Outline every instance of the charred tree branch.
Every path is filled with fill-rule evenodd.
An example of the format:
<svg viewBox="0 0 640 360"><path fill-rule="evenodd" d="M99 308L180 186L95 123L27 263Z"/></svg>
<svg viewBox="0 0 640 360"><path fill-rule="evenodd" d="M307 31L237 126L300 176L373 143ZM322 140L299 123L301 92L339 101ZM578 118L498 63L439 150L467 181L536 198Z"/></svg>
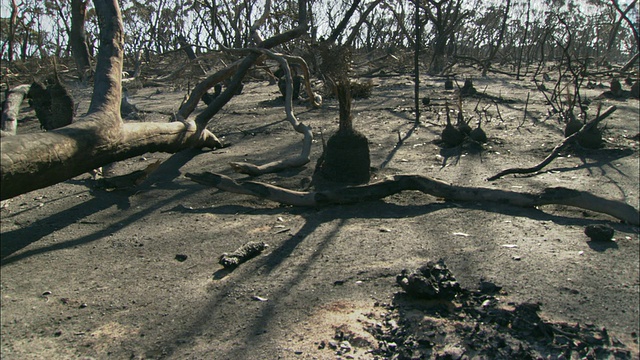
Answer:
<svg viewBox="0 0 640 360"><path fill-rule="evenodd" d="M542 205L557 204L572 206L597 212L607 214L633 225L638 225L640 221L638 210L625 203L607 199L585 192L560 187L548 188L537 194L515 192L504 190L475 187L466 187L453 185L427 177L418 175L396 175L379 182L371 184L323 191L307 192L295 191L264 183L249 181L240 184L227 176L206 172L201 173L187 173L186 176L195 182L229 192L254 196L293 206L312 207L323 206L333 204L342 204L378 200L403 191L419 191L439 198L454 201L487 202L505 204L528 208Z"/></svg>

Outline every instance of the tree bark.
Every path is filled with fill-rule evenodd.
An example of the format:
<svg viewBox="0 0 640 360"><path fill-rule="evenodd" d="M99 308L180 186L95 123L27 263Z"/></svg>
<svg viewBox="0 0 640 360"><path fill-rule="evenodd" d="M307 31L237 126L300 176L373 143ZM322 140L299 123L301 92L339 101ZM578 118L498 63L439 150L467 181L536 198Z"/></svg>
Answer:
<svg viewBox="0 0 640 360"><path fill-rule="evenodd" d="M78 74L81 81L87 80L91 75L91 71L89 50L86 39L85 24L87 1L85 0L72 0L71 5L71 27L69 35L72 52L77 68Z"/></svg>

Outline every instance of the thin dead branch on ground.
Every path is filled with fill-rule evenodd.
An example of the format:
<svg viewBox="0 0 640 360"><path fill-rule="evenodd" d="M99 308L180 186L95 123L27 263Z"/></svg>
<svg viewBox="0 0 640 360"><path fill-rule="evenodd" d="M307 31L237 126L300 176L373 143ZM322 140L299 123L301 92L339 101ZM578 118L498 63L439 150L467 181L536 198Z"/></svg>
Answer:
<svg viewBox="0 0 640 360"><path fill-rule="evenodd" d="M596 126L602 120L608 117L616 110L616 106L611 106L600 115L583 125L579 131L567 137L559 144L554 148L550 155L549 155L540 163L532 167L526 168L512 168L504 170L497 174L488 178L487 181L493 181L510 174L526 174L539 171L554 160L558 155L560 151L586 133Z"/></svg>
<svg viewBox="0 0 640 360"><path fill-rule="evenodd" d="M358 186L340 188L333 190L306 192L295 191L269 184L251 181L240 183L226 176L209 172L187 173L186 176L195 182L229 192L255 196L288 205L307 207L314 207L333 204L343 204L377 200L405 191L414 190L440 198L453 201L487 202L511 205L528 208L542 205L555 204L566 205L610 215L629 224L638 225L640 221L638 210L623 202L607 199L586 192L559 187L548 188L538 193L521 193L505 190L475 187L466 187L453 185L421 175L396 175L379 182Z"/></svg>

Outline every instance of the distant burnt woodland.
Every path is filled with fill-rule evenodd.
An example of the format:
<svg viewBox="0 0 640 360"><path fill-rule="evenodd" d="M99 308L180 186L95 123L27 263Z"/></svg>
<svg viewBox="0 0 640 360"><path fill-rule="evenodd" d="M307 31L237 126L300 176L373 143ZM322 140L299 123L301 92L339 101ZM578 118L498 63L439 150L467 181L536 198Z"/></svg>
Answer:
<svg viewBox="0 0 640 360"><path fill-rule="evenodd" d="M279 51L309 58L318 44L325 43L345 45L370 58L384 54L394 55L393 60L384 63L390 67L407 66L406 71L412 70L410 53L418 46L421 66L433 74L447 73L457 64L473 65L488 71L495 70L506 71L518 77L533 76L537 66L566 61L567 54L589 71L616 69L616 65L628 65L621 73L637 69L630 60L638 58L638 0L517 0L495 1L471 0L426 0L404 1L374 0L304 1L308 29L303 36L280 46ZM176 71L159 65L162 59L188 48L191 57L211 56L199 63L205 71L238 56L229 50L256 47L252 32L259 17L265 13L265 6L269 6L269 15L258 29L264 39L299 26L299 3L288 1L221 1L199 0L188 1L166 0L141 1L121 0L120 4L125 34L124 44L125 70L129 77ZM48 75L52 58L56 58L61 71L70 71L81 78L88 78L93 70L100 37L96 8L88 0L58 1L13 0L3 6L1 27L2 89L17 85L24 75L38 77Z"/></svg>

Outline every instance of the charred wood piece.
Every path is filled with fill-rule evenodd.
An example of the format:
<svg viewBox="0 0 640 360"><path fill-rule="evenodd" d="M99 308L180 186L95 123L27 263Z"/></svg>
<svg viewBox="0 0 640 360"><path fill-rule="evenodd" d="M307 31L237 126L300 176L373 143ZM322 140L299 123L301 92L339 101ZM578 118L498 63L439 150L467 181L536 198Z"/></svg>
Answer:
<svg viewBox="0 0 640 360"><path fill-rule="evenodd" d="M224 268L229 269L234 269L242 263L247 261L263 252L269 245L263 242L258 242L250 241L243 245L232 253L223 253L220 257L219 262Z"/></svg>

